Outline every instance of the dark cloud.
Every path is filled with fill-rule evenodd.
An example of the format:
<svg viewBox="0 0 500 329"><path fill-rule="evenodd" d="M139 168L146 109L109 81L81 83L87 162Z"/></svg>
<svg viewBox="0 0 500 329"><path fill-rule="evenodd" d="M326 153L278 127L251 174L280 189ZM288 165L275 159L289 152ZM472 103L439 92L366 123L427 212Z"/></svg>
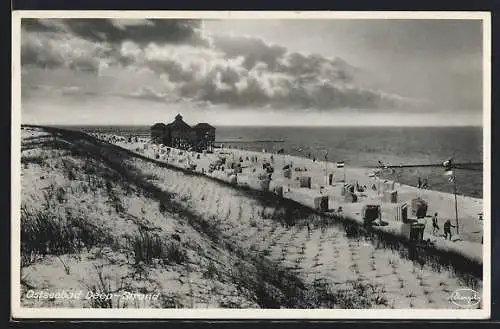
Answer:
<svg viewBox="0 0 500 329"><path fill-rule="evenodd" d="M83 40L71 38L66 38L51 34L38 33L32 34L24 31L21 37L21 63L23 67L31 65L38 67L49 69L54 69L62 67L78 71L97 72L101 64L105 59L107 52L106 47Z"/></svg>
<svg viewBox="0 0 500 329"><path fill-rule="evenodd" d="M174 101L180 98L204 104L222 104L234 107L269 107L285 109L319 109L330 110L338 108L388 109L399 108L411 109L412 100L361 87L356 80L356 69L340 58L331 58L316 54L306 54L290 51L285 47L268 43L262 39L221 35L202 38L198 30L200 21L186 20L158 20L120 21L105 19L72 19L52 20L23 20L22 51L22 65L33 65L45 68L66 68L73 71L98 72L103 67L114 66L130 71L130 79L134 79L134 70L148 70L161 77L164 84L161 89L138 85L135 93L123 91L122 96L159 101ZM86 90L74 90L69 93L83 94ZM107 93L116 96L117 92L113 90Z"/></svg>
<svg viewBox="0 0 500 329"><path fill-rule="evenodd" d="M117 22L112 19L80 19L73 18L69 19L23 19L20 26L30 31L65 31L74 35L93 42L106 42L118 44L124 41L131 41L143 45L150 43L187 43L199 45L203 45L207 42L200 37L198 31L200 24L200 20L174 19L163 20L161 19L154 19L144 20L144 24L123 24L123 22Z"/></svg>
<svg viewBox="0 0 500 329"><path fill-rule="evenodd" d="M212 38L214 47L221 49L228 57L233 57L244 56L245 59L242 65L249 70L255 66L257 62L264 62L270 69L274 69L277 65L277 59L284 55L287 51L287 48L277 45L271 45L264 42L263 40L256 38L217 35Z"/></svg>
<svg viewBox="0 0 500 329"><path fill-rule="evenodd" d="M28 31L37 32L60 32L63 30L60 28L58 28L53 24L50 22L55 20L45 20L33 18L22 18L21 21L21 26L24 30Z"/></svg>
<svg viewBox="0 0 500 329"><path fill-rule="evenodd" d="M64 58L57 53L52 51L51 45L47 41L43 40L33 40L30 36L24 35L23 40L21 51L21 65L28 65L33 64L40 67L45 68L56 68L65 65Z"/></svg>
<svg viewBox="0 0 500 329"><path fill-rule="evenodd" d="M147 61L147 66L152 70L159 73L164 73L168 74L169 80L174 83L181 82L189 82L195 80L195 73L191 70L183 68L182 63L176 61L172 59L158 60L153 60Z"/></svg>
<svg viewBox="0 0 500 329"><path fill-rule="evenodd" d="M251 37L241 37L226 35L217 35L213 37L213 45L222 51L229 57L244 57L243 65L246 69L250 70L259 62L266 64L269 71L278 72L299 76L303 79L313 79L319 75L324 75L326 70L330 78L336 81L349 82L353 81L356 73L356 69L340 58L327 58L319 54L304 54L296 52L290 52L284 47L277 45L267 43L262 39Z"/></svg>

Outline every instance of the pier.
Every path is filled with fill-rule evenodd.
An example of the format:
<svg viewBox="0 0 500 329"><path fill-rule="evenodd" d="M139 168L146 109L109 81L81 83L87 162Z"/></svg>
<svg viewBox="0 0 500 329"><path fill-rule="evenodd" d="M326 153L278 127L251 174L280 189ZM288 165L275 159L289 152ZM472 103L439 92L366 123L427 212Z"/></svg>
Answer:
<svg viewBox="0 0 500 329"><path fill-rule="evenodd" d="M438 163L440 164L412 164L398 165L370 166L367 168L376 168L380 169L393 168L406 168L427 167L443 167L443 163ZM458 169L475 170L481 170L483 169L473 168L472 167L484 166L482 162L468 162L464 163L456 163L454 164L454 168Z"/></svg>
<svg viewBox="0 0 500 329"><path fill-rule="evenodd" d="M220 141L216 140L215 143L223 144L224 143L282 143L286 141L284 140L224 140Z"/></svg>

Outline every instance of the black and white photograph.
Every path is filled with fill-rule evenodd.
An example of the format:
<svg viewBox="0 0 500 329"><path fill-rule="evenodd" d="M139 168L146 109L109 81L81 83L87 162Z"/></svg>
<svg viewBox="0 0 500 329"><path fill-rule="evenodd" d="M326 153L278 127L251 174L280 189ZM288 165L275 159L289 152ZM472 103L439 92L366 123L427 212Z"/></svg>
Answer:
<svg viewBox="0 0 500 329"><path fill-rule="evenodd" d="M488 318L490 313L490 85L491 31L489 14L478 12L107 12L32 12L13 12L12 279L12 307L16 316L26 317L249 318Z"/></svg>

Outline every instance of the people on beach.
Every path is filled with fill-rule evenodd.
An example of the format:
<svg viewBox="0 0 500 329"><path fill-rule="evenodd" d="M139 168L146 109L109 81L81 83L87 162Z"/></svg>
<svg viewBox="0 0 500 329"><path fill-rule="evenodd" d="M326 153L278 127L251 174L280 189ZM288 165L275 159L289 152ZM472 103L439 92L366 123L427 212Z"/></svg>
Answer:
<svg viewBox="0 0 500 329"><path fill-rule="evenodd" d="M445 239L448 239L449 236L449 240L451 240L452 234L451 235L451 230L452 226L454 228L457 226L452 225L450 220L449 219L445 222L444 227L444 235Z"/></svg>
<svg viewBox="0 0 500 329"><path fill-rule="evenodd" d="M420 188L422 187L422 180L420 176L418 178L417 187Z"/></svg>
<svg viewBox="0 0 500 329"><path fill-rule="evenodd" d="M328 220L327 218L323 218L321 221L321 231L323 234L326 230L328 226Z"/></svg>
<svg viewBox="0 0 500 329"><path fill-rule="evenodd" d="M439 230L438 220L437 216L438 218L438 213L436 212L432 218L433 232L433 234L436 234Z"/></svg>

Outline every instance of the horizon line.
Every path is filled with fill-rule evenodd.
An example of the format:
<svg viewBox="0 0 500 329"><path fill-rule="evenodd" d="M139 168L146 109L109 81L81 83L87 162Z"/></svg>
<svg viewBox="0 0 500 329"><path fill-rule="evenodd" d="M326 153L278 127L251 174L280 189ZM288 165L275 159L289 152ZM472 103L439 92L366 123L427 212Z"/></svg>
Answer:
<svg viewBox="0 0 500 329"><path fill-rule="evenodd" d="M399 125L253 125L231 124L211 124L217 127L257 127L280 128L284 127L297 128L364 128L362 127L371 128L436 128L461 127L484 128L484 125L478 125L470 124L462 125L458 124L454 125L407 125L403 124ZM29 125L52 126L82 127L88 126L95 127L127 126L153 126L156 122L148 124L147 123L137 124L115 123L104 124L102 123L88 123L84 124L70 123L21 123L21 125Z"/></svg>

